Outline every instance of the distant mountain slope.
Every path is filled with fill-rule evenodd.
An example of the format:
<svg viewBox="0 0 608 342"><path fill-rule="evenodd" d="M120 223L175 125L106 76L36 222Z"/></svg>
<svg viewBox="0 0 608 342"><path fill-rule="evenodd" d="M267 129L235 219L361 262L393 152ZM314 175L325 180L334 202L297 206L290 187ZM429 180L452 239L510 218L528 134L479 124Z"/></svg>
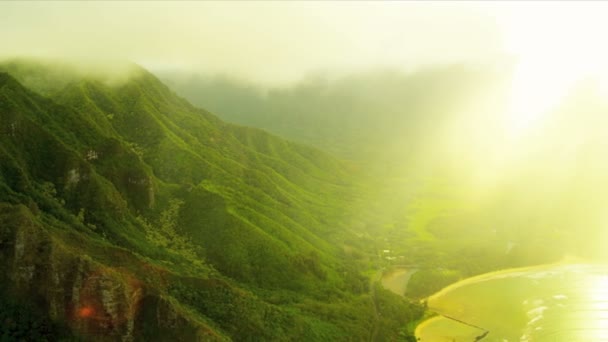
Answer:
<svg viewBox="0 0 608 342"><path fill-rule="evenodd" d="M205 340L209 339L268 340L360 340L368 337L373 319L372 303L367 293L367 280L334 243L332 236L345 234L349 208L357 205L356 184L345 165L322 152L269 135L263 131L227 124L180 98L148 72L133 65L124 70L121 79L106 78L56 64L19 60L0 64L0 86L0 252L6 261L1 264L2 297L30 303L34 310L54 324L65 324L69 333L107 340L124 339ZM46 337L52 339L64 328L58 327ZM26 332L8 331L13 337ZM30 323L17 322L16 328Z"/></svg>
<svg viewBox="0 0 608 342"><path fill-rule="evenodd" d="M241 81L219 76L208 76L166 71L157 71L158 76L175 91L193 103L212 110L227 121L261 128L284 137L319 147L343 158L361 161L378 160L394 162L396 158L407 158L409 162L419 157L421 147L427 147L440 137L438 133L442 128L442 124L453 117L457 111L473 102L478 102L487 92L488 88L496 86L499 78L495 70L456 65L422 70L410 73L395 70L373 71L335 78L313 77L289 86L266 89Z"/></svg>

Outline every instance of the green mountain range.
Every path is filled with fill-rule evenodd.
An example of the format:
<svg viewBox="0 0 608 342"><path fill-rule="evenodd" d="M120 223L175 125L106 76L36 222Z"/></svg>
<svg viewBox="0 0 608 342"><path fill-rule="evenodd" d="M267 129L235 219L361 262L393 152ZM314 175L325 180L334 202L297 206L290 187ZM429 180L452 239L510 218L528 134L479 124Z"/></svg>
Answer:
<svg viewBox="0 0 608 342"><path fill-rule="evenodd" d="M261 130L229 124L178 96L146 70L131 64L109 70L80 68L66 62L18 59L0 63L0 255L1 340L191 341L196 340L328 340L409 339L404 323L419 318L422 308L384 291L370 291L368 276L364 275L374 251L354 235L352 214L365 207L365 187L351 165L313 148L278 138Z"/></svg>

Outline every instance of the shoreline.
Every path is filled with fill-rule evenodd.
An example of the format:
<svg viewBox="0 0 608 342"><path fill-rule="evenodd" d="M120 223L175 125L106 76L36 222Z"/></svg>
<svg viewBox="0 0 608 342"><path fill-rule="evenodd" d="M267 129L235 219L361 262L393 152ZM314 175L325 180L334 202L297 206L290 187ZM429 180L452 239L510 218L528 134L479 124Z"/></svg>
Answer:
<svg viewBox="0 0 608 342"><path fill-rule="evenodd" d="M530 266L505 269L490 272L467 278L451 284L422 300L427 300L429 312L437 314L419 323L414 330L416 338L421 338L425 329L431 329L425 334L427 336L435 330L429 327L430 325L439 324L437 328L445 324L444 320L451 318L433 310L444 296L448 296L451 292L464 287L497 280L516 278L520 277L531 278L532 282L536 278L543 278L565 272L587 272L599 269L608 274L608 265L601 263L587 262L579 259L577 260L562 260L557 262ZM606 271L603 271L605 267Z"/></svg>
<svg viewBox="0 0 608 342"><path fill-rule="evenodd" d="M591 263L583 262L572 263L567 261L559 261L554 263L543 264L528 266L503 269L481 274L460 280L445 287L433 294L423 299L429 303L451 291L461 287L486 281L504 278L518 277L534 271L545 270L546 273L556 269L565 267L570 268L579 267L583 265L591 265Z"/></svg>

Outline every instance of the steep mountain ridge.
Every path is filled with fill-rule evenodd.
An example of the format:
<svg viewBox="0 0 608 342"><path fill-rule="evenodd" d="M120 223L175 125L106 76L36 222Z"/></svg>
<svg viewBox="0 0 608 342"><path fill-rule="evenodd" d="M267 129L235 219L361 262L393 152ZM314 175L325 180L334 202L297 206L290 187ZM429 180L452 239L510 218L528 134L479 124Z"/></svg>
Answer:
<svg viewBox="0 0 608 342"><path fill-rule="evenodd" d="M135 66L126 82L109 83L94 77L53 72L52 66L26 61L14 61L0 64L0 94L0 198L3 216L1 241L6 294L27 302L36 293L34 308L54 322L63 322L75 336L94 336L102 340L142 340L149 336L183 340L229 339L248 340L271 339L366 339L372 321L372 306L366 291L367 281L356 265L333 242L332 236L345 233L348 202L357 203L355 184L345 165L316 150L276 138L259 130L229 125L173 94L151 74ZM45 75L68 79L51 82ZM25 80L32 91L22 86L18 80ZM57 251L59 257L49 257L48 251ZM88 297L75 295L85 290Z"/></svg>

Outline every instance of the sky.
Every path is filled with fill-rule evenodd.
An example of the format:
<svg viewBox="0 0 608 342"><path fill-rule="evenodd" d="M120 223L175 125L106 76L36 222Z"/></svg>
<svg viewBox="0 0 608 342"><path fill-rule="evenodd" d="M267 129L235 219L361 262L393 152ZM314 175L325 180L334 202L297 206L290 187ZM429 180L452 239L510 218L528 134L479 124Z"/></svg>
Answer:
<svg viewBox="0 0 608 342"><path fill-rule="evenodd" d="M259 82L281 83L296 80L311 72L348 72L379 67L412 70L422 66L456 63L494 63L503 56L530 54L544 55L564 52L564 45L574 45L585 54L586 40L596 43L608 26L602 20L608 13L608 5L600 2L581 3L577 2L418 2L414 1L300 2L161 2L75 1L61 2L9 1L0 3L0 38L3 55L24 55L106 59L128 59L152 68L179 68L211 73L227 74ZM580 38L581 29L586 38Z"/></svg>
<svg viewBox="0 0 608 342"><path fill-rule="evenodd" d="M452 1L423 2L409 1L366 1L240 2L168 2L70 1L64 2L0 1L0 56L38 56L67 57L75 59L129 60L154 70L184 70L207 74L223 74L260 84L276 85L298 81L310 73L343 74L376 68L410 70L437 65L463 63L476 65L495 64L516 59L520 65L514 79L522 105L530 106L525 96L540 88L547 90L541 97L548 98L564 92L568 85L583 74L605 69L608 53L603 43L608 32L608 2ZM538 113L551 102L547 100L536 105Z"/></svg>
<svg viewBox="0 0 608 342"><path fill-rule="evenodd" d="M494 13L478 3L364 2L160 2L77 1L59 2L9 2L0 2L0 38L3 55L24 55L106 59L127 59L154 68L182 68L205 72L230 74L255 81L276 83L293 81L310 72L347 72L376 67L395 67L409 70L426 65L491 60L504 51L503 34L497 25Z"/></svg>

